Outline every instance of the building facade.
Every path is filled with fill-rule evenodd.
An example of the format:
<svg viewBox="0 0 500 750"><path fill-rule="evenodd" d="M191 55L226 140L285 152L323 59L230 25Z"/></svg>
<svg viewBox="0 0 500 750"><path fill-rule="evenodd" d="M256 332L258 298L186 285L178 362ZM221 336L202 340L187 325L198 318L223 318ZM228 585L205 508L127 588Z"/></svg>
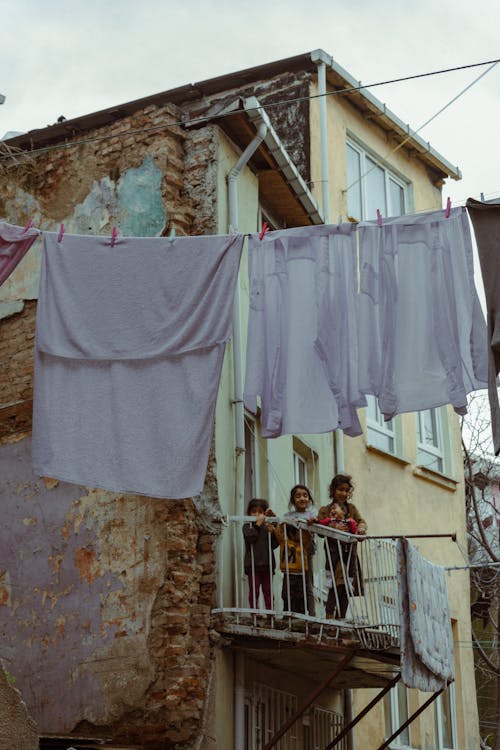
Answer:
<svg viewBox="0 0 500 750"><path fill-rule="evenodd" d="M217 404L214 436L203 494L184 501L160 501L32 477L30 457L33 346L40 248L35 245L0 291L0 490L4 512L0 593L3 616L2 657L43 737L58 735L159 750L169 748L263 748L297 711L298 717L276 746L283 748L325 748L345 724L399 674L394 596L385 593L383 629L369 617L360 628L331 628L323 622L322 551L314 565L315 616L304 625L287 620L279 626L279 586L275 591L276 617L269 620L246 611L240 521L250 497L265 497L279 516L287 510L290 489L295 482L309 485L318 506L326 503L331 476L342 470L355 477L355 501L368 523L369 535L456 534L456 543L449 538L417 540L424 556L441 565L459 565L466 545L464 488L458 419L448 406L384 422L373 399L360 416L365 434L354 439L332 434L262 439L259 416L244 412L240 401L249 293L244 252L232 338L227 347ZM259 231L265 220L273 229L375 217L377 208L385 216L441 208L443 181L461 174L367 91L353 91L358 82L321 50L170 91L9 139L8 148L32 152L3 158L0 176L0 217L20 226L31 220L43 230L55 230L63 222L68 233L109 235L114 225L122 235L214 234ZM390 747L471 750L479 745L472 653L460 645L470 639L469 585L466 572L456 571L447 576L456 658L456 681ZM343 741L345 748L377 747L428 697L395 685Z"/></svg>

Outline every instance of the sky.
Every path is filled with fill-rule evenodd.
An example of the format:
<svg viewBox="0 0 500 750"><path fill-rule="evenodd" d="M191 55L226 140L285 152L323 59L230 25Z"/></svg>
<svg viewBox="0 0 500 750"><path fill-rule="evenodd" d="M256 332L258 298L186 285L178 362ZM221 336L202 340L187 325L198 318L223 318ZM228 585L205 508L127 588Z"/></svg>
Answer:
<svg viewBox="0 0 500 750"><path fill-rule="evenodd" d="M223 0L32 0L0 0L1 35L0 54L0 93L7 97L0 109L0 138L8 131L26 131L54 123L61 114L68 119L179 86L321 48L364 84L500 58L500 3L496 0L482 0L478 4L457 0L419 0L418 4L395 0L307 0L253 0L250 4ZM498 124L500 120L500 64L419 134L464 174L461 181L448 180L442 195L451 197L454 206L464 202L468 196L500 196L500 152L498 146ZM415 131L486 68L476 68L418 80L372 88L372 93Z"/></svg>

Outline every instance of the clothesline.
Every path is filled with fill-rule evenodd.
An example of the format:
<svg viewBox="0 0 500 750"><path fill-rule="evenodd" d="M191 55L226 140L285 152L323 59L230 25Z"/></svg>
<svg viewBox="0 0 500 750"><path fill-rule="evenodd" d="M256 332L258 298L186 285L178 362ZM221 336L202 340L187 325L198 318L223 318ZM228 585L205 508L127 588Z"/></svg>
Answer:
<svg viewBox="0 0 500 750"><path fill-rule="evenodd" d="M338 96L370 88L418 79L486 65L494 66L500 61L499 59L449 68L366 84L327 92L322 94L312 94L302 97L297 97L265 103L265 109L294 104L326 96ZM148 127L126 131L74 141L70 143L66 142L27 151L16 152L15 157L31 157L54 151L103 141L115 138L134 136L147 133L156 132L175 126L186 126L186 120L181 120ZM189 121L189 125L198 125L222 119L234 115L234 112L223 112L216 114L194 118ZM0 162L12 159L12 154L0 154ZM262 109L262 107L247 108L249 112Z"/></svg>

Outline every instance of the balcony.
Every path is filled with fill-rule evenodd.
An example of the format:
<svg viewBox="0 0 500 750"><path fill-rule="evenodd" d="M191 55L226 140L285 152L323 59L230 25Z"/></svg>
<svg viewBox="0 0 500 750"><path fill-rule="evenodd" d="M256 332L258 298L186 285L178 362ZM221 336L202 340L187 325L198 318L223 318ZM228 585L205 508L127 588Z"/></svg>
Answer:
<svg viewBox="0 0 500 750"><path fill-rule="evenodd" d="M213 626L231 646L280 669L286 669L288 662L305 677L313 677L339 665L347 653L352 656L335 678L338 688L372 687L385 686L399 670L399 621L396 541L389 539L356 536L331 528L298 520L266 518L267 572L257 568L253 545L247 544L246 567L243 526L256 520L251 517L229 516L221 538L217 606L213 611ZM310 572L292 570L297 558L310 560ZM257 597L256 581L269 589L267 607L262 593ZM276 572L270 576L269 571L273 554L276 558ZM282 537L280 546L275 548L277 535ZM288 551L289 540L294 548L292 556ZM261 545L259 563L263 561Z"/></svg>

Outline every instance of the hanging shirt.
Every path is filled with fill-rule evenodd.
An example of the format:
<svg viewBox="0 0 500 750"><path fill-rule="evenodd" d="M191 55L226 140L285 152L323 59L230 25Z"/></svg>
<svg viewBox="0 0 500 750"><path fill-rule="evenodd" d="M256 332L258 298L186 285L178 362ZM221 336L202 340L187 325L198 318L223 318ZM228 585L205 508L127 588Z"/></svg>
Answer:
<svg viewBox="0 0 500 750"><path fill-rule="evenodd" d="M243 236L159 238L119 238L112 249L109 238L65 235L60 243L56 234L45 232L36 330L33 432L33 466L36 474L119 492L130 492L164 498L184 498L200 494L204 481L225 344L231 332L232 309Z"/></svg>
<svg viewBox="0 0 500 750"><path fill-rule="evenodd" d="M474 283L471 238L466 214L463 208L455 208L447 219L443 210L383 220L381 228L376 222L364 222L359 225L360 287L359 314L359 383L363 393L377 395L380 409L387 420L399 413L423 410L451 403L459 415L466 413L467 393L485 386L487 378L486 333L485 324Z"/></svg>
<svg viewBox="0 0 500 750"><path fill-rule="evenodd" d="M296 433L321 433L341 428L351 435L362 434L355 407L367 405L357 385L357 293L355 229L353 225L344 224L339 227L321 225L269 232L260 240L258 235L251 235L249 243L249 265L250 307L248 328L244 401L247 408L255 414L260 396L262 408L262 435L267 438Z"/></svg>
<svg viewBox="0 0 500 750"><path fill-rule="evenodd" d="M4 283L22 259L41 232L35 228L28 229L13 225L4 222L0 222L0 286Z"/></svg>
<svg viewBox="0 0 500 750"><path fill-rule="evenodd" d="M469 198L466 204L473 226L477 244L485 292L487 309L488 379L488 392L491 414L491 419L493 434L494 450L496 455L500 455L500 410L497 387L497 375L500 371L500 262L499 258L500 238L500 204L485 203Z"/></svg>

